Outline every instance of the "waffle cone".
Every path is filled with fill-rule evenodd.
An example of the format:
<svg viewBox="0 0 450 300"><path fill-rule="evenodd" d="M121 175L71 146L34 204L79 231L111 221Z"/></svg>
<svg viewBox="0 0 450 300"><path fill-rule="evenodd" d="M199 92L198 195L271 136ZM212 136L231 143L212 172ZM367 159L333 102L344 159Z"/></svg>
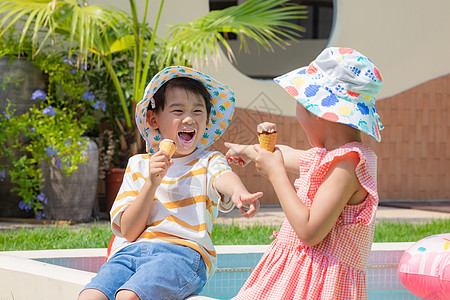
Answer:
<svg viewBox="0 0 450 300"><path fill-rule="evenodd" d="M277 132L272 132L274 133L259 133L258 136L259 141L261 148L265 149L269 151L274 152L276 143L277 136Z"/></svg>
<svg viewBox="0 0 450 300"><path fill-rule="evenodd" d="M161 141L159 145L159 149L164 151L170 155L170 157L172 157L176 150L176 146L174 142L172 140L168 139L165 139Z"/></svg>

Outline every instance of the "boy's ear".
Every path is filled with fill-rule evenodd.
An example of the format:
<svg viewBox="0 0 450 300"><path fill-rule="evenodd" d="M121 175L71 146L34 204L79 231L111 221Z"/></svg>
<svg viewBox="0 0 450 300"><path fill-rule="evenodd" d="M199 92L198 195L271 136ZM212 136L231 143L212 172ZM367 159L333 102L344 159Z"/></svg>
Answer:
<svg viewBox="0 0 450 300"><path fill-rule="evenodd" d="M147 121L148 123L154 131L155 130L159 128L159 126L157 120L156 115L152 110L148 110L146 116Z"/></svg>

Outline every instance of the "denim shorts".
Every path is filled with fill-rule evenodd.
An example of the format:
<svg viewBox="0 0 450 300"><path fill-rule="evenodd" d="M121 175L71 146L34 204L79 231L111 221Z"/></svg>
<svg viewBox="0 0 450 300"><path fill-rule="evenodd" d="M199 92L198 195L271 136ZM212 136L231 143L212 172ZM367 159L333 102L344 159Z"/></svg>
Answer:
<svg viewBox="0 0 450 300"><path fill-rule="evenodd" d="M150 299L183 299L191 295L200 293L207 279L206 272L206 266L200 253L189 247L172 243L156 242L138 242L127 246L119 251L102 266L98 273L84 289L90 288L99 290L105 294L110 300L114 299L116 292L123 289L130 290L136 293L141 300Z"/></svg>

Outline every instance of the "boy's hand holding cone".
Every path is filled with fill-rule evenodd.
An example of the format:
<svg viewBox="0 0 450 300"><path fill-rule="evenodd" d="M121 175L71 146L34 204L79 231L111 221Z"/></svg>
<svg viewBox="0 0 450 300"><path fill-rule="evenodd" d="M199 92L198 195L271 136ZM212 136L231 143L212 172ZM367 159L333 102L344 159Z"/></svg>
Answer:
<svg viewBox="0 0 450 300"><path fill-rule="evenodd" d="M170 157L172 157L176 150L176 146L175 142L169 139L163 139L159 144L159 149L168 153Z"/></svg>
<svg viewBox="0 0 450 300"><path fill-rule="evenodd" d="M258 137L261 148L265 149L271 152L274 152L276 143L277 136L276 125L273 123L268 122L264 122L259 124L258 123L257 129Z"/></svg>
<svg viewBox="0 0 450 300"><path fill-rule="evenodd" d="M169 154L170 157L172 157L176 150L176 146L175 142L169 139L163 139L159 144L159 149ZM159 177L159 174L156 176Z"/></svg>

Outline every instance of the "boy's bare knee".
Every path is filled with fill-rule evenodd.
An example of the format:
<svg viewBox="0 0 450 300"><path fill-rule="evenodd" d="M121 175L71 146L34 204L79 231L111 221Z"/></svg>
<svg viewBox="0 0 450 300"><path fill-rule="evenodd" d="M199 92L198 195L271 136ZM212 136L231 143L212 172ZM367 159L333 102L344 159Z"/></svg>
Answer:
<svg viewBox="0 0 450 300"><path fill-rule="evenodd" d="M117 292L115 300L137 300L141 299L132 291L128 290L121 290Z"/></svg>
<svg viewBox="0 0 450 300"><path fill-rule="evenodd" d="M84 289L79 295L77 300L108 300L108 299L105 294L104 295L101 291L94 289Z"/></svg>

